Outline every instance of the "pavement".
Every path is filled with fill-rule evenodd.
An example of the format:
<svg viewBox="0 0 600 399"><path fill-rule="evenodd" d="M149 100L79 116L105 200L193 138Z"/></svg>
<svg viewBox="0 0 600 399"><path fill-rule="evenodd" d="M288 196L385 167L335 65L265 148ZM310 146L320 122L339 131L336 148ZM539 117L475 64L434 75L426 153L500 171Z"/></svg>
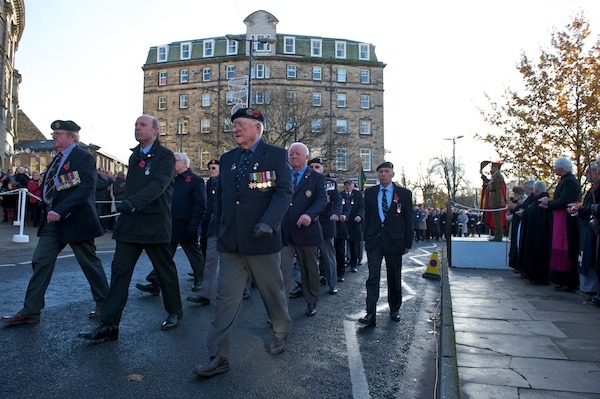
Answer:
<svg viewBox="0 0 600 399"><path fill-rule="evenodd" d="M600 307L586 300L587 296L580 292L570 293L554 291L553 286L534 285L509 269L497 270L448 268L442 258L442 278L439 380L437 398L452 399L600 399ZM29 243L13 243L12 236L19 233L19 226L0 224L0 267L15 263L16 254L25 252L33 254L37 242L36 229L26 225L23 233L29 236ZM110 233L95 240L99 250L115 248Z"/></svg>

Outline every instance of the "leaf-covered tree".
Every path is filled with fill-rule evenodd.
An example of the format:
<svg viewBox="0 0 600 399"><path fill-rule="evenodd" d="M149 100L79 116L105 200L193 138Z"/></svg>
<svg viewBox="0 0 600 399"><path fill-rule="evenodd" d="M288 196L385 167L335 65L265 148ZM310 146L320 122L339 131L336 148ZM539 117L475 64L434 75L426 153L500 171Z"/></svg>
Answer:
<svg viewBox="0 0 600 399"><path fill-rule="evenodd" d="M499 129L477 137L492 144L501 158L513 166L507 171L516 174L520 180L531 177L547 181L552 185L557 181L553 171L554 160L559 157L569 157L574 161L576 177L581 180L588 157L586 153L587 139L594 143L600 139L598 120L600 116L600 41L591 37L590 25L581 13L574 17L564 30L552 32L549 50L542 50L537 63L523 53L517 69L522 76L524 88L521 92L508 88L498 103L486 95L490 109L480 110L487 123Z"/></svg>

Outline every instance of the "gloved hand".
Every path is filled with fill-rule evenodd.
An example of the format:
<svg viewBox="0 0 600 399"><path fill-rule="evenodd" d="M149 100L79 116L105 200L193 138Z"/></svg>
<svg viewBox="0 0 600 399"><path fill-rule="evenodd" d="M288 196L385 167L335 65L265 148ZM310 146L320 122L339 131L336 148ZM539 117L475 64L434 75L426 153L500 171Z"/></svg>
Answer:
<svg viewBox="0 0 600 399"><path fill-rule="evenodd" d="M254 237L257 238L265 238L270 237L272 236L274 232L272 228L272 227L265 223L260 223L256 224L254 228Z"/></svg>
<svg viewBox="0 0 600 399"><path fill-rule="evenodd" d="M136 209L134 205L130 200L126 199L116 205L116 210L121 213L128 214L132 214L134 213Z"/></svg>

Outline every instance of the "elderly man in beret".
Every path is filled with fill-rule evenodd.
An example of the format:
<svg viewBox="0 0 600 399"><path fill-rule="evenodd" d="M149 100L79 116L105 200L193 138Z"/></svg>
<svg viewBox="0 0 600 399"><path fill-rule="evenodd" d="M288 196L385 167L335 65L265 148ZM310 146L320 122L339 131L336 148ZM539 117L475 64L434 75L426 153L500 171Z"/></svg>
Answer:
<svg viewBox="0 0 600 399"><path fill-rule="evenodd" d="M104 235L104 229L101 224L95 206L95 186L97 177L95 160L89 153L78 146L80 127L73 121L56 120L51 124L53 141L56 155L43 175L42 204L42 221L38 230L39 240L32 261L33 274L30 279L22 309L14 315L2 317L2 322L9 325L34 324L40 322L40 314L45 305L44 298L46 290L50 282L57 258L62 249L68 244L71 248L90 285L96 307L88 316L94 318L100 315L102 305L108 293L108 282L101 261L96 255L95 238Z"/></svg>
<svg viewBox="0 0 600 399"><path fill-rule="evenodd" d="M282 243L281 222L290 202L292 191L290 168L285 150L265 143L261 140L264 118L260 111L250 108L239 108L231 117L237 148L222 155L220 159L220 176L217 188L215 219L217 230L217 246L220 257L220 281L216 299L215 316L208 333L207 341L209 360L206 364L195 367L194 373L202 377L208 377L229 371L230 333L241 306L243 291L248 277L252 278L263 300L275 334L268 350L270 354L279 354L285 350L292 323L288 314L283 279L280 267Z"/></svg>
<svg viewBox="0 0 600 399"><path fill-rule="evenodd" d="M380 183L367 189L365 193L365 248L367 252L369 274L366 284L367 295L366 302L366 316L360 318L358 322L374 327L376 323L376 307L379 297L382 260L385 258L387 276L388 300L391 321L400 322L399 310L402 303L401 280L402 258L412 248L413 236L412 193L408 189L395 185L392 181L394 174L392 162L384 162L377 167L378 178Z"/></svg>

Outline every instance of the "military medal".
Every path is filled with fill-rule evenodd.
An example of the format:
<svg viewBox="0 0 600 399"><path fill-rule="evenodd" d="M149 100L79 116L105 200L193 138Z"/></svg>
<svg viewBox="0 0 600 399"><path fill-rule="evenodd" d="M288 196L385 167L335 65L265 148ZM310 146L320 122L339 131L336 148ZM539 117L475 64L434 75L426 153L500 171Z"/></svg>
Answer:
<svg viewBox="0 0 600 399"><path fill-rule="evenodd" d="M309 198L312 196L312 192L311 190L307 190L305 193L306 197Z"/></svg>
<svg viewBox="0 0 600 399"><path fill-rule="evenodd" d="M233 165L232 163L231 169L232 171L236 169L237 165L234 163Z"/></svg>
<svg viewBox="0 0 600 399"><path fill-rule="evenodd" d="M259 165L259 164L260 163L256 162L253 167L253 170L257 170L257 169Z"/></svg>

